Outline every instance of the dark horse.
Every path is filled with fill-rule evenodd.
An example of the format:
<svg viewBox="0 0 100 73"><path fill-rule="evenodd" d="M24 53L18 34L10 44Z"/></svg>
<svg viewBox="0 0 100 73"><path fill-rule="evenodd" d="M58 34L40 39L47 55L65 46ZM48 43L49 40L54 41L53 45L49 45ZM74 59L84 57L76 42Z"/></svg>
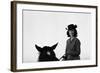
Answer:
<svg viewBox="0 0 100 73"><path fill-rule="evenodd" d="M45 46L42 48L36 45L35 46L37 50L38 50L40 54L39 53L39 57L38 61L58 61L58 58L56 56L54 51L53 51L56 47L58 43L50 47L49 46Z"/></svg>

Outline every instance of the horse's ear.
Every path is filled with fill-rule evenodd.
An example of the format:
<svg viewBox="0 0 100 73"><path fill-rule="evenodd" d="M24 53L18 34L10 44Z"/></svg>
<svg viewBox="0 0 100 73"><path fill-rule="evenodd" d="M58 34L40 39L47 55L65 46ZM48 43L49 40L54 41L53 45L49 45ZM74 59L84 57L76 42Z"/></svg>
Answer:
<svg viewBox="0 0 100 73"><path fill-rule="evenodd" d="M52 46L52 50L54 50L58 44L57 42L56 44Z"/></svg>
<svg viewBox="0 0 100 73"><path fill-rule="evenodd" d="M36 49L40 52L42 48L35 44Z"/></svg>

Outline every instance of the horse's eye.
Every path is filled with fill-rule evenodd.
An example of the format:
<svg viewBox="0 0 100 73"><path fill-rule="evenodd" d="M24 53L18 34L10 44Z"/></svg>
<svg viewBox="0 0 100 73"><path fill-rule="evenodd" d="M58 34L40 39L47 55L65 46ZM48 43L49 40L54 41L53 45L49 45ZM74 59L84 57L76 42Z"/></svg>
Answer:
<svg viewBox="0 0 100 73"><path fill-rule="evenodd" d="M50 53L51 52L47 51L47 55L50 55Z"/></svg>

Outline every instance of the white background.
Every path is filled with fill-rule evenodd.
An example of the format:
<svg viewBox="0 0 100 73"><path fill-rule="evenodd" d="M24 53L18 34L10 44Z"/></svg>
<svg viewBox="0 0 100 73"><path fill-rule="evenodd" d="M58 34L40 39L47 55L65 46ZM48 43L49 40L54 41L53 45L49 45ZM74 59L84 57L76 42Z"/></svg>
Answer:
<svg viewBox="0 0 100 73"><path fill-rule="evenodd" d="M57 58L59 58L65 54L66 45L66 41L69 37L68 38L66 34L67 30L65 29L69 24L74 23L72 24L77 24L78 28L77 27L78 33L78 38L80 39L81 43L81 60L87 60L91 59L92 55L91 57L91 52L93 47L91 46L93 39L91 38L92 34L91 31L94 30L95 32L95 29L90 29L94 26L90 26L92 25L91 14L92 13L77 13L73 12L72 14L70 11L70 13L66 11L66 13L64 12L52 12L48 11L50 12L38 11L34 11L24 10L23 13L23 62L33 62L37 61L38 57L38 53L39 54L35 47L35 43L36 44L42 47L48 45L46 46L51 46L57 43L58 41L58 44L55 50L54 50L56 54Z"/></svg>
<svg viewBox="0 0 100 73"><path fill-rule="evenodd" d="M11 73L10 68L10 1L12 0L0 0L0 73ZM67 73L65 72L72 73L78 73L83 72L81 73L88 72L95 73L93 72L99 73L100 71L100 65L99 67L91 68L85 68L71 69L66 69L56 70L52 70L48 71L50 70L44 71L35 71L34 73L42 73L40 72L47 73L55 72L62 73L60 72ZM69 3L73 4L77 4L92 5L100 5L97 3L100 3L96 0L43 0L45 1L41 0L39 0L38 1L48 2L54 2L65 3L69 4L67 3L71 4ZM98 37L99 37L100 37L100 35L98 32ZM26 72L28 73L32 73L34 72ZM97 52L100 52L99 48L98 49L99 51ZM98 43L99 42L99 38L98 39ZM36 0L33 1L37 1L38 0ZM99 45L97 46L99 47ZM100 29L99 30L100 32Z"/></svg>

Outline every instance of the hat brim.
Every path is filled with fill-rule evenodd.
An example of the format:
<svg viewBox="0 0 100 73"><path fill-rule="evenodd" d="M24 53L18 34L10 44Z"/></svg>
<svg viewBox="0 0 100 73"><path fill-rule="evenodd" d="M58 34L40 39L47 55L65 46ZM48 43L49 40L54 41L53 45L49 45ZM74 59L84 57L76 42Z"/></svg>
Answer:
<svg viewBox="0 0 100 73"><path fill-rule="evenodd" d="M67 28L64 29L69 30Z"/></svg>

